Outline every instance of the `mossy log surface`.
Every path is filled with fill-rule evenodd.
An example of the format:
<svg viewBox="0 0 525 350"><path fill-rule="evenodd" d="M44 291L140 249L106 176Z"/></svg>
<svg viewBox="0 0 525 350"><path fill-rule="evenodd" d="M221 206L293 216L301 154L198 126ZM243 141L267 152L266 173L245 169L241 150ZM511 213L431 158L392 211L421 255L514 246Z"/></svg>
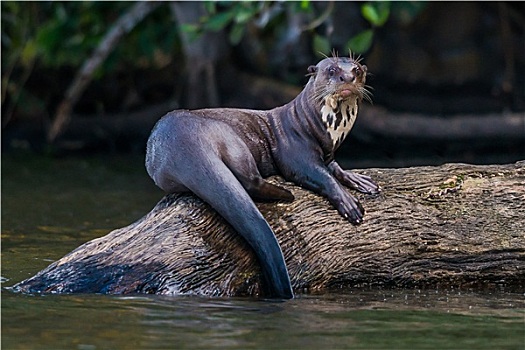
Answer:
<svg viewBox="0 0 525 350"><path fill-rule="evenodd" d="M284 254L295 292L318 292L365 286L440 288L454 287L487 288L503 286L521 288L525 287L525 161L514 164L482 166L451 164L435 167L417 167L397 169L372 169L357 171L373 177L382 187L381 195L374 197L356 194L366 209L365 222L359 226L353 226L342 218L325 199L276 177L270 179L292 191L297 199L291 203L259 203L258 207L274 230ZM168 195L161 200L153 210L135 223L83 244L33 277L17 284L15 290L34 293L126 293L192 294L214 296L260 295L262 290L259 266L249 247L231 227L207 205L192 195Z"/></svg>

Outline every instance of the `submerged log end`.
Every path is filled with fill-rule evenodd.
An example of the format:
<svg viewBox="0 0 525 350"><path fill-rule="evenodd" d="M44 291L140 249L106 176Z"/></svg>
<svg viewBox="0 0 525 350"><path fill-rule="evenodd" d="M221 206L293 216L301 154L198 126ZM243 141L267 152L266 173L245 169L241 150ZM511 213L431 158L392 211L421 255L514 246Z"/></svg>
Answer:
<svg viewBox="0 0 525 350"><path fill-rule="evenodd" d="M460 164L449 164L437 167L417 167L402 169L371 169L359 172L372 176L383 187L382 195L375 197L357 195L366 209L365 223L354 227L342 218L325 199L276 177L270 180L292 191L297 200L291 203L262 203L257 205L277 235L285 257L294 289L298 292L316 292L363 286L410 287L525 287L525 161L508 165L478 166ZM231 227L207 205L192 195L168 195L161 200L152 211L133 224L86 243L30 278L15 285L13 290L31 293L109 293L114 294L147 293L178 295L189 294L216 296L262 295L260 271L251 249Z"/></svg>

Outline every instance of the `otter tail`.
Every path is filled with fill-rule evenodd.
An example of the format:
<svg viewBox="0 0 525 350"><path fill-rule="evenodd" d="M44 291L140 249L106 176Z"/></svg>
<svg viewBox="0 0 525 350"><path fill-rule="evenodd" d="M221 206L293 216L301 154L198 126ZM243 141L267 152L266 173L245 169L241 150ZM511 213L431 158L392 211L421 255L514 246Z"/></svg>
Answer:
<svg viewBox="0 0 525 350"><path fill-rule="evenodd" d="M264 288L268 297L287 298L293 298L293 292L284 258L278 242L272 230L245 189L223 161L219 158L208 155L206 158L208 164L200 164L199 169L203 172L185 172L190 176L176 176L185 186L213 207L223 218L227 220L240 235L247 241L254 251L262 269L264 280Z"/></svg>

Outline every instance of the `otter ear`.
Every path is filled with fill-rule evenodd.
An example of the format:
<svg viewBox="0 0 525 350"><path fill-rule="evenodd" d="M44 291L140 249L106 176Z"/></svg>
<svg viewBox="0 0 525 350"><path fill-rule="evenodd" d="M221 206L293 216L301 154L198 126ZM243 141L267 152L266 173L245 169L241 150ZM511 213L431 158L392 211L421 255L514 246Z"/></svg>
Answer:
<svg viewBox="0 0 525 350"><path fill-rule="evenodd" d="M310 75L314 75L318 71L318 67L314 65L312 65L308 67L308 72Z"/></svg>

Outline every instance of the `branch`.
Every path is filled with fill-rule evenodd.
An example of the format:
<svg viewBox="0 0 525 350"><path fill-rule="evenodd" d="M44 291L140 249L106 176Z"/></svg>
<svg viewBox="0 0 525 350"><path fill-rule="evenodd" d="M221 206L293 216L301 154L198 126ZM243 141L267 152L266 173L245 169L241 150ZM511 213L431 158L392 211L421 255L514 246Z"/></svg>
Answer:
<svg viewBox="0 0 525 350"><path fill-rule="evenodd" d="M376 136L380 138L388 137L409 140L418 139L447 141L448 140L489 140L501 138L518 140L523 140L525 129L525 115L521 113L506 112L483 115L456 115L447 117L437 116L431 116L414 113L392 113L381 107L371 106L364 106L360 112L359 121L355 128L360 130L356 134L363 138L372 139Z"/></svg>
<svg viewBox="0 0 525 350"><path fill-rule="evenodd" d="M321 15L310 23L302 27L301 30L303 32L312 30L323 24L330 15L332 13L334 6L334 1L329 1L327 6Z"/></svg>
<svg viewBox="0 0 525 350"><path fill-rule="evenodd" d="M129 32L146 16L160 4L159 2L149 1L138 2L126 13L120 17L108 31L98 46L89 59L85 61L72 83L66 92L65 97L58 107L56 116L48 132L47 138L49 142L53 142L69 122L72 108L78 100L91 80L95 71L114 48L125 34Z"/></svg>

